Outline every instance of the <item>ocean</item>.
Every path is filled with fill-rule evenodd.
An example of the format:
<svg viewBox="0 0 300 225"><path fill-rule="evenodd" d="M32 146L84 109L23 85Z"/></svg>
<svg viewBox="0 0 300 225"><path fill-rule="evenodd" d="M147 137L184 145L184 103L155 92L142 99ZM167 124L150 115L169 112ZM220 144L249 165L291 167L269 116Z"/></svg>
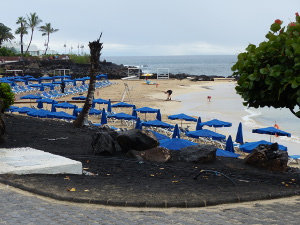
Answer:
<svg viewBox="0 0 300 225"><path fill-rule="evenodd" d="M141 69L145 73L157 73L157 69L168 69L170 73L175 74L184 73L190 75L215 75L222 76L226 77L232 74L231 67L236 63L237 59L237 55L193 55L191 56L118 56L113 56L101 57L101 60L104 60L118 64L122 64L128 66L134 66ZM162 70L165 72L166 70Z"/></svg>
<svg viewBox="0 0 300 225"><path fill-rule="evenodd" d="M177 96L173 92L173 99L178 100L182 102L182 106L177 113L185 113L192 116L200 116L202 120L219 119L224 121L231 122L234 126L227 128L217 128L217 132L228 135L232 135L234 141L239 122L242 122L245 141L254 141L265 140L279 143L288 147L288 151L290 155L300 155L300 119L294 116L288 109L260 108L248 108L242 105L243 100L235 91L235 82L223 82L216 85L204 85L206 89L196 94L188 94ZM170 73L176 74L179 73L185 73L191 75L215 75L227 77L232 74L231 68L237 60L237 55L197 55L193 56L142 56L102 57L102 60L110 61L114 63L119 64L134 66L141 68L144 73L156 73L158 68L168 68ZM276 123L283 130L292 134L292 138L284 137L277 137L261 134L253 134L252 129L272 126ZM207 95L213 96L211 102L207 102Z"/></svg>

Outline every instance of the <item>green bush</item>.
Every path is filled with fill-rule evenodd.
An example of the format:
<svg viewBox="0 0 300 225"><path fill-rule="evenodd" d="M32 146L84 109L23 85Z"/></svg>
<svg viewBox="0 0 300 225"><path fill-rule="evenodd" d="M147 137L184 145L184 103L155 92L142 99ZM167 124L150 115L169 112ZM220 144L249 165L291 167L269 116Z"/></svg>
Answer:
<svg viewBox="0 0 300 225"><path fill-rule="evenodd" d="M1 108L0 106L1 113L4 113L6 109L7 109L12 105L14 104L14 98L15 98L14 94L11 89L10 85L6 83L0 83L0 98Z"/></svg>
<svg viewBox="0 0 300 225"><path fill-rule="evenodd" d="M16 50L14 48L10 49L3 47L1 48L0 49L0 56L15 56L16 55L15 52Z"/></svg>
<svg viewBox="0 0 300 225"><path fill-rule="evenodd" d="M90 63L90 56L86 54L82 56L74 55L69 55L71 61L78 64L86 64Z"/></svg>
<svg viewBox="0 0 300 225"><path fill-rule="evenodd" d="M271 25L270 30L266 36L267 40L259 44L259 46L249 44L245 52L239 54L237 63L232 68L233 73L238 79L236 90L238 94L240 94L244 100L244 105L257 108L260 107L288 108L295 115L300 118L300 112L299 108L300 104L300 18L298 13L296 13L296 22L290 22L286 27L282 27L282 21L278 19Z"/></svg>

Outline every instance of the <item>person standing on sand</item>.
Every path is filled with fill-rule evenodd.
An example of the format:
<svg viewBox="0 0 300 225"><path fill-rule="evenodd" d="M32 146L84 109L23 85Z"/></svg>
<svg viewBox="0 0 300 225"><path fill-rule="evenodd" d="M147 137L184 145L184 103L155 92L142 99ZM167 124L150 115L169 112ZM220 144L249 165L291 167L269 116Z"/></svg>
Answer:
<svg viewBox="0 0 300 225"><path fill-rule="evenodd" d="M167 99L165 100L171 100L171 98L172 90L168 90L164 93L167 94Z"/></svg>

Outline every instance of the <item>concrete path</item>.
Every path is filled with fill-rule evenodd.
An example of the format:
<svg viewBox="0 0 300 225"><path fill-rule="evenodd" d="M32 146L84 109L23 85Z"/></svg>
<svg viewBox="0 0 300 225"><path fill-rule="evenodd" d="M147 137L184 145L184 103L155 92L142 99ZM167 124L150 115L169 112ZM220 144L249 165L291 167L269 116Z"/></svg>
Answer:
<svg viewBox="0 0 300 225"><path fill-rule="evenodd" d="M128 224L132 225L137 224L182 224L186 225L197 224L220 224L224 225L243 224L295 224L299 225L300 213L300 196L275 200L263 201L259 201L237 204L231 204L205 208L183 209L159 209L129 208L109 207L87 204L80 204L65 202L61 202L31 194L12 187L0 184L0 224L73 224Z"/></svg>

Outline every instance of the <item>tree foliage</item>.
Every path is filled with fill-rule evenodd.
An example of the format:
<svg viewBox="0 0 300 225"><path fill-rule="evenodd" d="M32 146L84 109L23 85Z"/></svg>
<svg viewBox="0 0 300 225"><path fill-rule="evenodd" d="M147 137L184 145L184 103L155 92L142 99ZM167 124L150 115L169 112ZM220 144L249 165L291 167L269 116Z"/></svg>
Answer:
<svg viewBox="0 0 300 225"><path fill-rule="evenodd" d="M31 44L33 36L33 34L35 27L37 27L42 21L38 16L36 13L30 13L29 17L27 14L27 19L26 23L27 25L31 30L31 35L29 44L26 50L25 54L27 53Z"/></svg>
<svg viewBox="0 0 300 225"><path fill-rule="evenodd" d="M14 94L11 89L10 85L6 83L0 83L0 102L1 104L0 109L1 113L4 113L6 109L7 109L12 105L14 104Z"/></svg>
<svg viewBox="0 0 300 225"><path fill-rule="evenodd" d="M15 32L15 34L19 34L20 35L21 47L21 55L23 55L23 44L24 46L23 40L23 36L27 34L28 34L27 27L28 29L27 25L26 20L24 17L19 17L16 23L16 24L20 24L20 28L19 26Z"/></svg>
<svg viewBox="0 0 300 225"><path fill-rule="evenodd" d="M42 36L47 36L47 40L45 54L43 55L46 55L48 49L50 37L50 34L57 32L60 29L54 29L51 24L52 23L47 23L43 26L41 26L39 27L39 31L43 32L42 33Z"/></svg>
<svg viewBox="0 0 300 225"><path fill-rule="evenodd" d="M232 67L233 75L239 79L236 88L237 93L243 97L244 101L244 105L257 108L260 107L288 108L295 115L300 118L300 38L300 18L298 13L296 13L296 21L288 24L287 27L282 27L282 21L278 19L271 25L270 30L266 36L267 40L261 43L257 46L253 44L249 44L245 52L239 54L237 63Z"/></svg>
<svg viewBox="0 0 300 225"><path fill-rule="evenodd" d="M3 24L1 22L0 24L0 49L1 47L3 42L5 41L9 41L13 39L14 39L14 37L12 33L11 34L11 29Z"/></svg>

